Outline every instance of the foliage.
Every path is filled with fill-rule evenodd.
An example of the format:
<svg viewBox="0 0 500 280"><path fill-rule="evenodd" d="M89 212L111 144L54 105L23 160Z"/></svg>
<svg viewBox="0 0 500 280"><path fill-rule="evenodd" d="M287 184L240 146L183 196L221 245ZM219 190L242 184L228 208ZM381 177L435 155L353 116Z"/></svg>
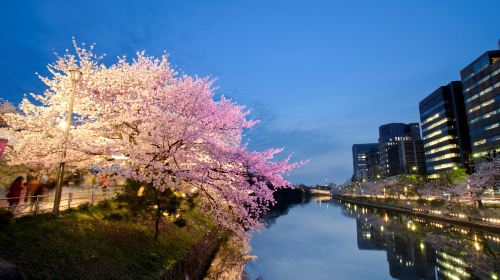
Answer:
<svg viewBox="0 0 500 280"><path fill-rule="evenodd" d="M242 140L244 130L252 128L258 121L246 119L250 111L222 96L216 101L213 80L178 74L169 64L167 54L159 58L149 57L141 51L134 60L129 61L124 57L119 58L118 62L108 67L101 62L101 58L93 53L93 46L87 49L74 43L76 54L67 53L48 66L51 77L40 77L48 89L42 94L32 94L31 99L25 98L20 105L21 114L6 114L6 119L18 142L16 146L8 150L7 155L10 164L24 164L53 168L59 163L61 150L67 148L66 166L70 169L100 168L102 175L119 176L138 181L161 191L168 189L185 193L194 188L199 191L203 209L219 224L241 235L245 229L260 227L258 216L274 202L270 185L276 188L291 186L284 176L304 162L289 164L290 156L279 162L271 161L283 149L271 149L261 152L248 151L247 146ZM77 87L70 137L66 143L58 123L64 120L73 85L67 74L71 68L79 68L83 75Z"/></svg>
<svg viewBox="0 0 500 280"><path fill-rule="evenodd" d="M431 200L430 203L431 206L437 208L444 206L446 203L446 201L442 199L438 198L438 199Z"/></svg>
<svg viewBox="0 0 500 280"><path fill-rule="evenodd" d="M0 127L4 127L8 125L4 119L4 115L6 114L10 114L17 113L16 107L10 102L8 101L6 101L1 98L0 99Z"/></svg>
<svg viewBox="0 0 500 280"><path fill-rule="evenodd" d="M496 157L491 160L493 161L486 162L480 165L477 172L471 175L469 187L471 195L476 198L482 195L485 191L490 190L496 190L500 189L500 157Z"/></svg>
<svg viewBox="0 0 500 280"><path fill-rule="evenodd" d="M159 227L163 217L172 222L176 225L181 227L185 226L187 222L181 215L181 214L191 210L196 206L195 199L198 195L197 193L189 193L189 195L183 194L169 189L159 190L149 185L134 181L129 180L127 189L120 199L128 201L129 205L137 212L138 211L152 216L155 221L154 225L155 231L155 239L158 238L160 231Z"/></svg>
<svg viewBox="0 0 500 280"><path fill-rule="evenodd" d="M457 168L447 172L443 173L441 177L445 182L451 185L455 185L465 181L467 180L467 176L466 169L464 168Z"/></svg>
<svg viewBox="0 0 500 280"><path fill-rule="evenodd" d="M9 224L12 220L13 219L13 215L12 212L7 209L1 208L0 211L0 228L4 227Z"/></svg>

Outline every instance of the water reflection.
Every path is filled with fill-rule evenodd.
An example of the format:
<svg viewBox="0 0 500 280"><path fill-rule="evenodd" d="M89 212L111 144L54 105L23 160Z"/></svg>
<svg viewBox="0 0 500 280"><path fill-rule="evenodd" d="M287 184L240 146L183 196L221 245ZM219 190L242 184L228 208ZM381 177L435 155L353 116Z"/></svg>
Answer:
<svg viewBox="0 0 500 280"><path fill-rule="evenodd" d="M356 218L358 249L363 250L386 250L390 274L393 278L400 279L498 279L500 267L500 238L498 234L475 231L471 229L453 225L429 221L408 215L387 212L374 208L362 207L332 201L331 203L340 205L344 214L350 217Z"/></svg>
<svg viewBox="0 0 500 280"><path fill-rule="evenodd" d="M309 269L309 267L300 268L302 255L310 257L304 263L328 262L331 266L319 266L314 273L314 279L375 279L378 273L385 273L385 278L403 279L499 279L500 271L500 237L499 233L480 232L469 228L425 220L413 216L388 212L374 208L361 207L332 200L318 202L323 209L328 207L340 210L341 215L330 220L328 216L339 215L332 211L327 213L312 209L308 209L308 205L292 208L286 217L277 218L277 225L272 226L257 239L251 244L258 249L252 253L264 258L261 262L247 265L252 280L259 275L266 279L307 279L299 271ZM309 248L315 248L319 255L316 259L304 247L296 248L289 254L285 244L276 245L273 249L260 249L260 244L274 246L279 239L271 238L294 228L302 236L320 236L320 239L307 240ZM372 258L367 263L374 261L372 252L385 252L388 270L380 268L375 274L372 267L369 273L357 275L350 270L340 277L346 267L358 265L348 255L357 255L355 259L362 263L364 258ZM346 224L340 216L356 220L356 231L346 229L345 233L352 236L341 236L340 230L331 231L331 236L313 232L328 226L335 227L335 223ZM276 259L283 257L279 253L292 255L282 258L297 265L293 274L283 277L288 272L276 266ZM331 245L343 249L344 258L337 258L334 250L330 253L324 251L317 243L329 244L330 240L337 240ZM354 248L340 246L339 238L355 238L359 255ZM297 246L291 239L280 243L292 242L289 246ZM320 228L312 222L323 223ZM280 226L280 219L288 220ZM275 222L276 215L270 221ZM271 273L272 269L279 270ZM367 269L360 266L360 270Z"/></svg>

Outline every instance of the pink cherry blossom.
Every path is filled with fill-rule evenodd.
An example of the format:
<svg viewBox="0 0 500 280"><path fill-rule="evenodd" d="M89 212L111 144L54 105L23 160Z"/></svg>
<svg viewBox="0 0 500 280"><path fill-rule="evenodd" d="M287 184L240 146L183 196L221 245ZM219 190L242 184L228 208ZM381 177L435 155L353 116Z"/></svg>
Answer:
<svg viewBox="0 0 500 280"><path fill-rule="evenodd" d="M55 168L60 160L60 153L63 146L63 132L58 125L64 119L72 84L67 75L68 69L78 67L84 75L77 86L73 120L67 145L68 149L66 163L69 169L86 169L97 166L108 173L150 184L160 190L169 188L186 193L197 190L201 195L202 208L219 224L237 233L241 233L246 229L260 227L258 216L274 202L272 189L291 186L285 176L292 170L306 162L290 163L290 158L276 162L272 158L283 149L271 149L261 152L249 151L242 139L244 130L252 128L258 121L248 119L249 110L224 97L215 100L213 80L178 74L169 64L167 55L157 58L146 56L144 52L139 52L133 60L129 61L124 57L119 58L117 63L107 67L93 52L93 45L88 50L75 44L76 54L67 53L48 66L51 77L40 77L47 87L43 94L32 94L19 105L20 114L5 114L10 130L15 134L18 144L8 150L7 157L10 164L36 165L45 168Z"/></svg>

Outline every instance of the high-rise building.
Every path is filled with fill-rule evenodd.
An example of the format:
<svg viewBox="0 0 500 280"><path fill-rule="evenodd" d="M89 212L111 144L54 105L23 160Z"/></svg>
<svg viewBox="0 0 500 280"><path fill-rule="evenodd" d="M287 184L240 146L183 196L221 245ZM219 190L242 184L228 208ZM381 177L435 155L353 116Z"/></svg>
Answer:
<svg viewBox="0 0 500 280"><path fill-rule="evenodd" d="M358 181L374 181L377 174L378 165L377 165L379 161L378 156L378 143L369 143L367 144L355 144L352 146L353 166L353 180Z"/></svg>
<svg viewBox="0 0 500 280"><path fill-rule="evenodd" d="M379 142L380 164L380 169L382 177L389 177L404 174L421 174L425 172L425 162L423 146L420 134L420 128L418 123L412 123L408 124L400 123L391 123L379 126Z"/></svg>
<svg viewBox="0 0 500 280"><path fill-rule="evenodd" d="M470 149L470 141L461 82L457 81L453 81L447 85L440 87L420 102L419 107L427 173L433 175L451 170L457 167L468 168Z"/></svg>
<svg viewBox="0 0 500 280"><path fill-rule="evenodd" d="M500 152L500 50L495 50L486 52L472 62L460 72L462 81L465 106L467 116L471 146L474 162L480 162L485 155L494 151Z"/></svg>
<svg viewBox="0 0 500 280"><path fill-rule="evenodd" d="M381 177L380 166L380 157L378 144L376 145L378 146L371 149L366 153L367 171L367 181L369 182L373 182L380 178Z"/></svg>

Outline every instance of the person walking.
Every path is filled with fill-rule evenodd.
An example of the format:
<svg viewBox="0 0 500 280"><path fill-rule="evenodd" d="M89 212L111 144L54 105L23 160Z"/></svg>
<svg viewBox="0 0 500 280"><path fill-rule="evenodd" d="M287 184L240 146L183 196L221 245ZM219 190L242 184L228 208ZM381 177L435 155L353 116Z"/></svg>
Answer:
<svg viewBox="0 0 500 280"><path fill-rule="evenodd" d="M100 185L101 183L101 188L104 195L106 195L106 191L109 186L110 182L110 180L108 176L104 176L101 180Z"/></svg>
<svg viewBox="0 0 500 280"><path fill-rule="evenodd" d="M20 204L19 203L21 197L21 193L23 188L23 178L24 177L20 176L15 179L11 185L8 193L7 194L9 208L14 214L17 210L17 206Z"/></svg>

